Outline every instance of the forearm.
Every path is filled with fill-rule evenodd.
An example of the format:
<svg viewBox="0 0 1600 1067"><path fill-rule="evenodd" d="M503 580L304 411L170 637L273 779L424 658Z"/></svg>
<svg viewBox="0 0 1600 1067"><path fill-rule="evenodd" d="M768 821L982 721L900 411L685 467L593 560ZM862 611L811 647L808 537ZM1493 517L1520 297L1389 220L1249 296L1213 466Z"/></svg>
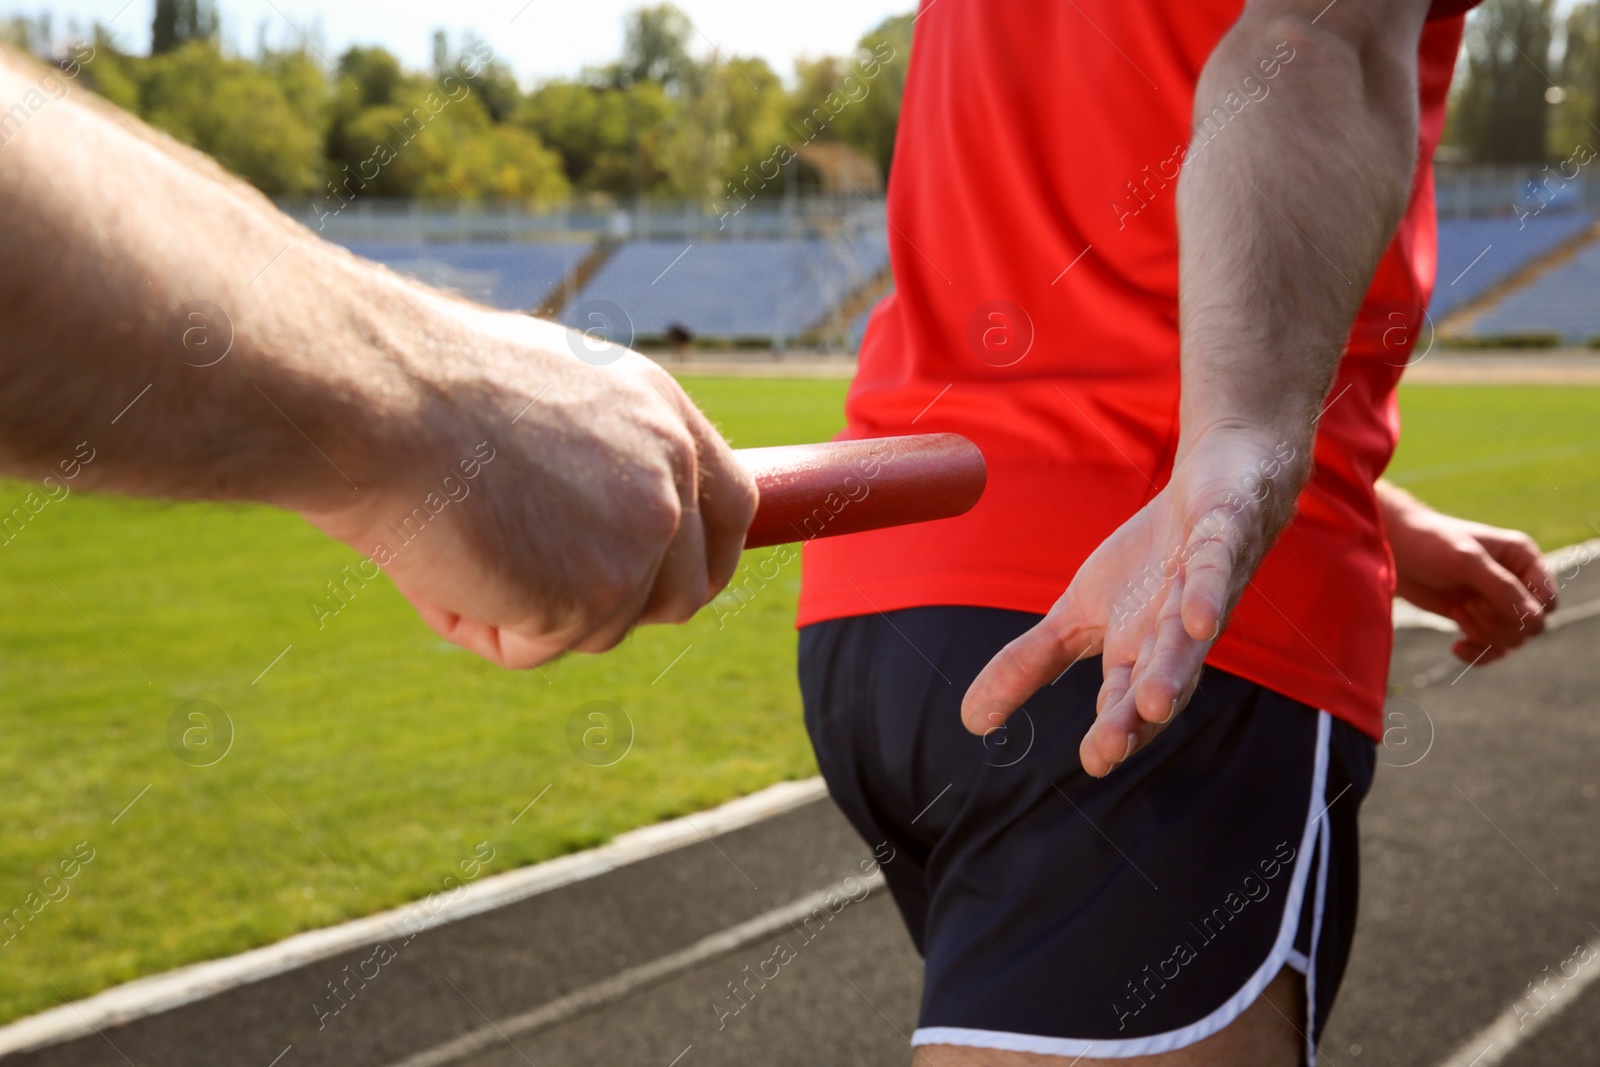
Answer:
<svg viewBox="0 0 1600 1067"><path fill-rule="evenodd" d="M1294 479L1308 473L1313 428L1356 312L1404 207L1413 170L1417 131L1415 53L1422 17L1415 3L1396 5L1374 16L1357 3L1334 6L1316 23L1316 7L1287 1L1253 4L1212 55L1196 88L1195 137L1178 191L1183 385L1180 454L1212 428L1246 428L1295 449ZM1383 22L1372 38L1363 37L1362 17ZM1275 77L1264 78L1262 60L1279 63ZM1229 95L1236 107L1247 91L1251 98L1233 115ZM1222 125L1213 109L1233 116Z"/></svg>
<svg viewBox="0 0 1600 1067"><path fill-rule="evenodd" d="M77 89L52 102L0 150L0 243L7 251L0 270L0 469L11 474L42 477L87 440L97 457L82 478L97 487L161 496L252 499L310 511L326 510L428 445L429 409L448 402L440 385L459 312L439 298L328 245L275 210L264 198L199 155L173 145ZM0 51L0 102L16 99L38 81L38 68ZM183 304L208 300L226 315L189 317Z"/></svg>
<svg viewBox="0 0 1600 1067"><path fill-rule="evenodd" d="M1375 492L1381 513L1386 525L1392 527L1407 515L1413 513L1417 509L1426 507L1410 493L1385 479L1380 478L1375 484Z"/></svg>

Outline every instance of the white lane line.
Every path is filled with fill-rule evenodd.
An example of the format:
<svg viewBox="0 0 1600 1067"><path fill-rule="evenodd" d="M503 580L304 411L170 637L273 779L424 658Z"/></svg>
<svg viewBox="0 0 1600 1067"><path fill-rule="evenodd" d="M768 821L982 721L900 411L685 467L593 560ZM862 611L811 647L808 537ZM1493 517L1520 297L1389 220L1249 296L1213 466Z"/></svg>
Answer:
<svg viewBox="0 0 1600 1067"><path fill-rule="evenodd" d="M1572 581L1580 569L1600 558L1600 537L1542 554L1545 564L1558 581L1558 587ZM1459 630L1453 620L1416 607L1396 597L1393 606L1393 624L1395 629L1431 629L1447 633L1455 633ZM1547 629L1554 630L1566 624L1591 618L1600 613L1600 599L1571 607L1562 607L1547 617Z"/></svg>
<svg viewBox="0 0 1600 1067"><path fill-rule="evenodd" d="M780 816L828 796L820 776L804 780L783 782L694 815L694 822L681 818L622 833L606 845L501 874L485 876L466 886L454 900L419 901L325 929L311 931L237 955L187 966L128 982L87 998L0 1026L0 1055L30 1050L95 1033L95 1026L117 1025L168 1010L393 937L395 926L404 920L408 929L424 930L486 912L705 840L704 834L720 835ZM426 907L428 915L418 927L418 907Z"/></svg>
<svg viewBox="0 0 1600 1067"><path fill-rule="evenodd" d="M1570 608L1560 609L1548 617L1546 624L1546 630L1556 630L1565 625L1595 617L1600 614L1600 600Z"/></svg>
<svg viewBox="0 0 1600 1067"><path fill-rule="evenodd" d="M1520 1008L1525 998L1520 996L1487 1026L1465 1042L1439 1067L1493 1067L1507 1060L1516 1050L1579 998L1583 991L1600 976L1600 965L1581 968L1546 1000L1542 1001L1542 1008L1535 1013ZM1600 937L1587 943L1590 954L1600 953Z"/></svg>
<svg viewBox="0 0 1600 1067"><path fill-rule="evenodd" d="M828 908L828 900L841 898L864 899L850 896L864 885L870 893L880 891L886 884L880 871L857 880L854 889L840 883L706 937L681 950L631 968L522 1013L476 1028L454 1039L395 1062L389 1067L446 1067L495 1047L502 1040L547 1028L615 1002L645 986L652 985L715 958L761 940L807 918L819 909L831 915L838 912Z"/></svg>

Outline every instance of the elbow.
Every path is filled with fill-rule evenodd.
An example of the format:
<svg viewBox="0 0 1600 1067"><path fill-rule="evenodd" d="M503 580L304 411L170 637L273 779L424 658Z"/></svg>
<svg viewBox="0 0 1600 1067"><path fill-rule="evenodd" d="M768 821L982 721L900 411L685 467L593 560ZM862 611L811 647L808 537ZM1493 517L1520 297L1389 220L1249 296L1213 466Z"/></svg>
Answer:
<svg viewBox="0 0 1600 1067"><path fill-rule="evenodd" d="M1409 192L1418 150L1419 102L1417 54L1423 18L1375 17L1358 5L1333 6L1326 19L1283 9L1275 2L1253 4L1229 35L1238 38L1231 60L1239 61L1241 45L1253 64L1268 56L1281 72L1278 84L1292 88L1284 102L1302 110L1305 133L1342 142L1362 156L1362 166L1385 176L1383 194L1393 193L1392 216L1397 221ZM1417 0L1407 0L1398 7L1416 8Z"/></svg>

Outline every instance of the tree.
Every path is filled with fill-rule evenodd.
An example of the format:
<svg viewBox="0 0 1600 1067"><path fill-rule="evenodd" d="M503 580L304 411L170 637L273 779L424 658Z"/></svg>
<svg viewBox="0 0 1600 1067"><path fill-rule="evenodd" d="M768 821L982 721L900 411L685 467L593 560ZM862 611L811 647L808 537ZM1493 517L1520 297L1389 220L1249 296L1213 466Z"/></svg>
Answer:
<svg viewBox="0 0 1600 1067"><path fill-rule="evenodd" d="M1600 148L1600 3L1591 0L1574 6L1565 23L1566 39L1560 74L1562 98L1554 112L1550 142L1551 154L1559 158L1567 158L1579 144Z"/></svg>
<svg viewBox="0 0 1600 1067"><path fill-rule="evenodd" d="M543 84L526 94L487 43L468 37L454 53L448 34L434 34L432 75L405 70L395 56L378 47L350 47L330 74L317 60L314 47L275 51L262 39L255 59L225 56L218 44L214 0L156 0L150 57L126 54L103 27L94 28L95 61L83 66L80 82L173 136L210 154L271 196L376 196L548 202L577 192L626 199L669 196L723 201L730 182L742 185L753 173L770 196L792 187L771 173L800 144L818 135L853 145L886 166L892 150L910 43L911 15L886 20L862 39L854 55L799 63L797 90L787 93L777 75L760 59L691 56L692 25L670 2L634 11L625 21L625 52L616 62ZM0 21L0 36L35 45L51 39L47 19ZM822 120L814 109L827 100Z"/></svg>
<svg viewBox="0 0 1600 1067"><path fill-rule="evenodd" d="M509 120L518 110L523 94L510 68L493 53L493 49L480 39L469 36L463 43L462 51L452 69L466 80L485 107L492 121L498 124ZM479 56L488 56L487 60L479 60Z"/></svg>
<svg viewBox="0 0 1600 1067"><path fill-rule="evenodd" d="M1545 160L1549 109L1546 93L1553 83L1549 76L1554 0L1488 0L1470 16L1464 42L1466 54L1465 76L1453 100L1451 136L1473 162L1496 163L1532 162Z"/></svg>
<svg viewBox="0 0 1600 1067"><path fill-rule="evenodd" d="M868 94L839 115L836 127L839 139L859 149L876 161L887 178L890 169L911 52L913 14L887 18L860 40L856 59L857 71L866 81Z"/></svg>
<svg viewBox="0 0 1600 1067"><path fill-rule="evenodd" d="M53 38L52 17L49 12L43 12L34 18L23 16L11 16L0 21L0 39L23 51L41 53L49 48Z"/></svg>
<svg viewBox="0 0 1600 1067"><path fill-rule="evenodd" d="M566 176L575 188L631 199L660 188L666 177L662 162L663 141L677 106L659 83L647 81L620 88L593 77L586 82L550 81L527 95L515 120L560 154Z"/></svg>
<svg viewBox="0 0 1600 1067"><path fill-rule="evenodd" d="M623 86L643 81L653 81L670 89L675 89L694 79L695 65L686 47L693 29L686 17L672 4L664 4L654 7L637 9L626 21L624 53L617 70Z"/></svg>
<svg viewBox="0 0 1600 1067"><path fill-rule="evenodd" d="M140 113L154 126L207 153L269 195L308 195L320 185L323 154L319 129L290 102L282 86L261 67L246 60L225 58L213 41L192 40L164 54L150 59L136 70Z"/></svg>
<svg viewBox="0 0 1600 1067"><path fill-rule="evenodd" d="M721 149L725 158L719 167L724 181L736 181L747 166L754 170L773 156L778 145L787 140L783 126L787 99L779 77L762 59L734 57L716 72L716 87L725 102L721 112ZM718 188L716 199L722 199L725 190Z"/></svg>
<svg viewBox="0 0 1600 1067"><path fill-rule="evenodd" d="M534 131L496 120L495 103L484 86L516 95L501 98L500 106L511 110L520 104L520 91L512 80L508 90L500 83L510 72L492 72L492 51L469 41L468 54L448 63L438 78L406 73L392 55L379 48L352 48L340 60L342 77L336 85L327 137L327 178L340 202L369 196L442 200L515 200L532 205L564 199L571 192L559 154L548 149Z"/></svg>
<svg viewBox="0 0 1600 1067"><path fill-rule="evenodd" d="M398 59L382 47L352 46L339 58L338 69L347 86L353 86L356 91L354 103L358 108L393 104L396 91L406 77Z"/></svg>
<svg viewBox="0 0 1600 1067"><path fill-rule="evenodd" d="M152 26L151 55L160 55L172 50L184 42L196 40L206 41L214 38L218 29L218 22L212 0L156 0Z"/></svg>
<svg viewBox="0 0 1600 1067"><path fill-rule="evenodd" d="M788 129L797 146L809 140L834 140L849 144L875 160L887 176L891 160L908 65L913 15L890 17L860 40L855 56L796 61L796 87L790 98Z"/></svg>

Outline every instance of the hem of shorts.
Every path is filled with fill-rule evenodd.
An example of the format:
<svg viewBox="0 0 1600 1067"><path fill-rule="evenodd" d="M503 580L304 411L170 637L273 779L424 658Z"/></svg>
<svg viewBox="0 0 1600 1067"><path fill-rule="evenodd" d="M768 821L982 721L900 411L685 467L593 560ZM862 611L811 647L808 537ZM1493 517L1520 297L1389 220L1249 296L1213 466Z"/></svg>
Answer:
<svg viewBox="0 0 1600 1067"><path fill-rule="evenodd" d="M1312 785L1295 871L1276 940L1266 960L1232 997L1201 1019L1185 1027L1143 1037L1124 1039L1076 1039L959 1027L919 1027L910 1038L912 1046L949 1045L1051 1055L1105 1058L1126 1058L1170 1052L1192 1045L1224 1029L1248 1008L1283 967L1291 962L1312 860L1312 850L1319 842L1319 828L1326 811L1318 805L1325 792L1330 754L1331 713L1319 710Z"/></svg>
<svg viewBox="0 0 1600 1067"><path fill-rule="evenodd" d="M1306 1027L1304 1033L1307 1067L1316 1067L1318 1050L1316 1043L1318 1024L1317 1014L1316 963L1321 938L1331 855L1331 829L1325 817L1319 827L1319 850L1318 879L1314 897L1313 922L1309 940L1310 947L1305 974Z"/></svg>

